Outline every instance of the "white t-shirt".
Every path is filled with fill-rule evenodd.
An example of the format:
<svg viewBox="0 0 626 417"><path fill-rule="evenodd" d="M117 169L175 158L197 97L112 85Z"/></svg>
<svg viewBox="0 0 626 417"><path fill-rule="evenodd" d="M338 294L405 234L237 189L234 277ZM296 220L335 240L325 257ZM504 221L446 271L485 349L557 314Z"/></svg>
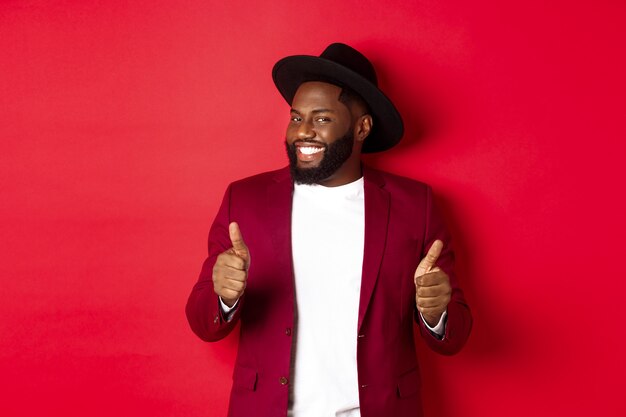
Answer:
<svg viewBox="0 0 626 417"><path fill-rule="evenodd" d="M288 415L295 417L358 416L359 400L357 364L356 357L358 316L364 243L364 201L363 178L351 183L336 187L296 184L294 188L292 219L292 249L297 307L297 318L293 388L293 406Z"/></svg>

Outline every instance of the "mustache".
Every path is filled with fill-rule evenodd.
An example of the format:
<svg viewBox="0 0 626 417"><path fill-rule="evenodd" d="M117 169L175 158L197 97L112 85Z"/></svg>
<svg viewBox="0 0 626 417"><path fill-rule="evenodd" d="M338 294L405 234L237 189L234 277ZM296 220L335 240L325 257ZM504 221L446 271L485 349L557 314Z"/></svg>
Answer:
<svg viewBox="0 0 626 417"><path fill-rule="evenodd" d="M328 145L322 142L313 140L308 140L298 139L293 142L290 146L290 147L294 147L299 144L306 145L313 145L317 146L322 147L327 150L328 146Z"/></svg>

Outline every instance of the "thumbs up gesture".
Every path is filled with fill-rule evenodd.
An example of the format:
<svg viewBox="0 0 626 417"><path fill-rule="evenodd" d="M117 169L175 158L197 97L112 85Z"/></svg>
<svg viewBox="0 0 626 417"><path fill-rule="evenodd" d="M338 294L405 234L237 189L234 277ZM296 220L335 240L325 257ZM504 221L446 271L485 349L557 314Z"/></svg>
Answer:
<svg viewBox="0 0 626 417"><path fill-rule="evenodd" d="M437 325L451 298L451 288L448 275L435 266L437 260L443 248L443 242L437 239L430 248L427 254L420 262L415 272L414 279L416 290L416 305L427 323L432 327Z"/></svg>
<svg viewBox="0 0 626 417"><path fill-rule="evenodd" d="M213 269L213 281L215 293L219 295L227 306L232 307L241 296L245 290L250 260L249 250L243 240L241 232L237 223L234 222L229 224L229 234L232 247L219 255Z"/></svg>

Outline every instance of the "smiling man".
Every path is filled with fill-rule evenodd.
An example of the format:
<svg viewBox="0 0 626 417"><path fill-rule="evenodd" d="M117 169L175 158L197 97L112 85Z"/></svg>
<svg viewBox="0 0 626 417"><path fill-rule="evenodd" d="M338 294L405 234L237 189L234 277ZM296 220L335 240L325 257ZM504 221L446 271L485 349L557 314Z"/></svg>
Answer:
<svg viewBox="0 0 626 417"><path fill-rule="evenodd" d="M287 129L287 151L293 180L300 184L320 184L330 187L349 183L361 178L361 163L360 156L362 143L372 128L372 116L368 113L365 103L361 100L347 100L348 95L338 86L322 82L311 81L302 83L296 92L291 107L291 120ZM359 129L356 142L354 129L357 125Z"/></svg>
<svg viewBox="0 0 626 417"><path fill-rule="evenodd" d="M472 318L454 273L454 258L449 236L433 204L431 188L422 183L369 168L361 163L361 153L386 151L401 140L404 125L394 105L378 87L374 67L362 54L345 44L332 44L319 56L289 56L277 62L272 73L277 88L291 107L285 143L290 166L231 183L209 233L209 254L189 298L186 311L192 330L205 341L216 341L227 335L238 323L242 323L228 416L356 417L422 416L420 389L421 382L413 335L415 330L434 351L450 355L460 350L469 336Z"/></svg>
<svg viewBox="0 0 626 417"><path fill-rule="evenodd" d="M286 147L290 163L292 177L295 183L304 184L319 184L330 187L347 184L361 178L360 153L362 143L371 129L372 118L362 100L345 100L349 95L338 86L323 82L304 82L299 87L292 102L291 119L287 129ZM353 131L358 125L358 132Z"/></svg>

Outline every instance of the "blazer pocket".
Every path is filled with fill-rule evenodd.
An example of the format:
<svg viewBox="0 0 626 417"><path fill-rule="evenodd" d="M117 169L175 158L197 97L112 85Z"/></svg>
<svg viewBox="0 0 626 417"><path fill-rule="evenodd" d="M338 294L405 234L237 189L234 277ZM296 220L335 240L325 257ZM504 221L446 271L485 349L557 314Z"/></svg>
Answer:
<svg viewBox="0 0 626 417"><path fill-rule="evenodd" d="M405 398L416 395L418 393L420 386L420 376L417 368L415 368L405 373L398 378L397 389L398 396L401 398Z"/></svg>
<svg viewBox="0 0 626 417"><path fill-rule="evenodd" d="M233 373L233 387L237 387L242 388L249 390L254 391L256 387L257 377L257 373L255 369L235 365Z"/></svg>

